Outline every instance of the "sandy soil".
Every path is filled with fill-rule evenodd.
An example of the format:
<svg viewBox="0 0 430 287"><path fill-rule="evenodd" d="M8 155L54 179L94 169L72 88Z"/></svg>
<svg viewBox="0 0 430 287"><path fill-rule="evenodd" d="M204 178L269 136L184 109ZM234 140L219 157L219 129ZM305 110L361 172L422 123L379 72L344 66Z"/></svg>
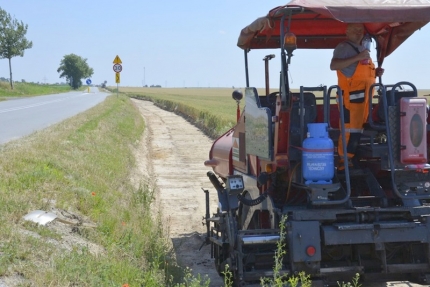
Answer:
<svg viewBox="0 0 430 287"><path fill-rule="evenodd" d="M210 257L210 246L205 246L199 251L205 237L206 228L202 224L202 218L205 213L205 198L202 189L209 189L210 195L211 214L215 209L217 205L216 192L205 174L209 169L202 164L208 157L212 141L197 128L178 115L163 110L155 106L151 102L132 99L139 109L146 123L147 128L138 153L139 171L144 175L153 179L157 190L157 203L163 212L170 231L170 236L179 262L191 268L194 274L207 275L211 281L211 287L223 286L223 282L216 272L213 261ZM410 287L425 286L406 282L390 282L386 284L373 284L365 286Z"/></svg>

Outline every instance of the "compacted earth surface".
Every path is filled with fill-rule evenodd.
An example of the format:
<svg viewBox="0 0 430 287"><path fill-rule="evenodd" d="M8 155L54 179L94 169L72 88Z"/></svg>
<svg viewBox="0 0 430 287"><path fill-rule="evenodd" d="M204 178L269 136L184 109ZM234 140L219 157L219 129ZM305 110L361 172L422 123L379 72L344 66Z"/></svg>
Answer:
<svg viewBox="0 0 430 287"><path fill-rule="evenodd" d="M210 246L203 244L205 237L206 228L202 223L202 219L205 214L205 198L203 189L210 190L210 214L217 208L217 198L215 190L206 175L210 168L204 166L204 161L208 159L211 146L213 141L195 126L180 116L157 107L152 102L133 99L133 101L140 111L146 123L146 130L138 153L139 173L143 174L146 178L150 178L156 189L157 206L162 212L175 252L178 263L191 268L194 275L208 276L211 282L210 287L218 287L224 285L222 278L215 272L214 263L210 256ZM429 286L404 282L390 282L384 283L367 284L362 286L410 287Z"/></svg>
<svg viewBox="0 0 430 287"><path fill-rule="evenodd" d="M145 119L146 128L138 154L138 168L144 176L152 181L150 184L154 184L156 193L156 205L161 211L173 245L178 263L191 269L194 275L209 276L212 286L224 286L223 281L214 268L214 262L210 255L210 245L203 245L206 234L206 228L203 224L203 218L206 212L205 195L203 189L210 191L210 213L217 209L217 197L215 191L206 174L211 169L204 166L204 161L208 159L212 140L201 132L198 128L174 113L163 110L155 106L152 102L132 99Z"/></svg>

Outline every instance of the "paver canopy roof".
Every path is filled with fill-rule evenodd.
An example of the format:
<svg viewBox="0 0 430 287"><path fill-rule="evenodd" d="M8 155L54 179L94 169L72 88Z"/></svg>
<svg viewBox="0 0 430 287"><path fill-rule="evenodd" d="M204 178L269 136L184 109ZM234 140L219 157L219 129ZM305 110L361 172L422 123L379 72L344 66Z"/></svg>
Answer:
<svg viewBox="0 0 430 287"><path fill-rule="evenodd" d="M297 49L333 49L337 44L345 39L345 31L347 23L364 23L367 32L376 38L379 45L378 60L381 66L384 58L390 54L410 36L417 30L430 22L430 0L348 0L344 1L328 0L293 0L286 5L273 8L266 16L257 19L241 31L237 45L243 49L257 49L280 48L280 25L282 16L286 13L292 15L289 30L297 36Z"/></svg>

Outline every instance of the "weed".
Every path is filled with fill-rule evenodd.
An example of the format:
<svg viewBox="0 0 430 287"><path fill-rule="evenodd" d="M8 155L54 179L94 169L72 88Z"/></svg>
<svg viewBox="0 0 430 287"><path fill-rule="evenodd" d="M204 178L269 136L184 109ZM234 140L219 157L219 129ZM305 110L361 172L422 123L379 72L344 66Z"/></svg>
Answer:
<svg viewBox="0 0 430 287"><path fill-rule="evenodd" d="M341 287L361 287L361 283L360 285L359 282L360 277L359 273L356 273L352 280L352 284L351 282L344 283L346 282L337 282L338 286Z"/></svg>
<svg viewBox="0 0 430 287"><path fill-rule="evenodd" d="M227 287L232 287L233 285L233 274L229 269L229 265L227 264L225 264L225 270L222 272L221 272L224 277L224 286Z"/></svg>
<svg viewBox="0 0 430 287"><path fill-rule="evenodd" d="M178 283L175 285L173 286L178 287L209 287L210 281L206 275L203 279L200 274L196 277L194 277L191 273L191 271L188 267L185 269L183 281L182 283Z"/></svg>
<svg viewBox="0 0 430 287"><path fill-rule="evenodd" d="M286 226L287 216L285 215L281 217L279 225L279 233L280 237L277 243L277 246L274 257L273 278L261 278L260 282L261 286L274 287L281 287L288 283L288 286L295 287L300 283L304 287L310 287L311 283L310 276L305 274L304 272L300 272L297 276L292 276L288 277L287 275L281 273L282 267L283 258L286 254Z"/></svg>

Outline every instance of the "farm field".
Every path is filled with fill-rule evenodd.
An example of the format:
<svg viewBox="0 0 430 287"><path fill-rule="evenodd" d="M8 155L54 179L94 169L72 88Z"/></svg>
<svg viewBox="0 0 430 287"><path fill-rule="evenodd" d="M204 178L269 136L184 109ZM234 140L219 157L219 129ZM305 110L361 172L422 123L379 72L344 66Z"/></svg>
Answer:
<svg viewBox="0 0 430 287"><path fill-rule="evenodd" d="M129 87L120 87L120 92L132 95L134 94L139 95L143 95L151 97L155 99L171 100L180 103L186 103L202 110L209 110L222 114L220 115L234 113L236 109L235 101L232 98L232 92L237 89L229 88L151 88ZM430 96L430 89L422 89L417 91L419 96ZM266 90L262 87L257 89L259 95L264 95ZM316 97L321 97L322 93L315 92ZM279 91L276 89L271 89L270 92L274 92ZM292 89L293 92L299 92L299 89ZM244 92L245 88L236 88Z"/></svg>

